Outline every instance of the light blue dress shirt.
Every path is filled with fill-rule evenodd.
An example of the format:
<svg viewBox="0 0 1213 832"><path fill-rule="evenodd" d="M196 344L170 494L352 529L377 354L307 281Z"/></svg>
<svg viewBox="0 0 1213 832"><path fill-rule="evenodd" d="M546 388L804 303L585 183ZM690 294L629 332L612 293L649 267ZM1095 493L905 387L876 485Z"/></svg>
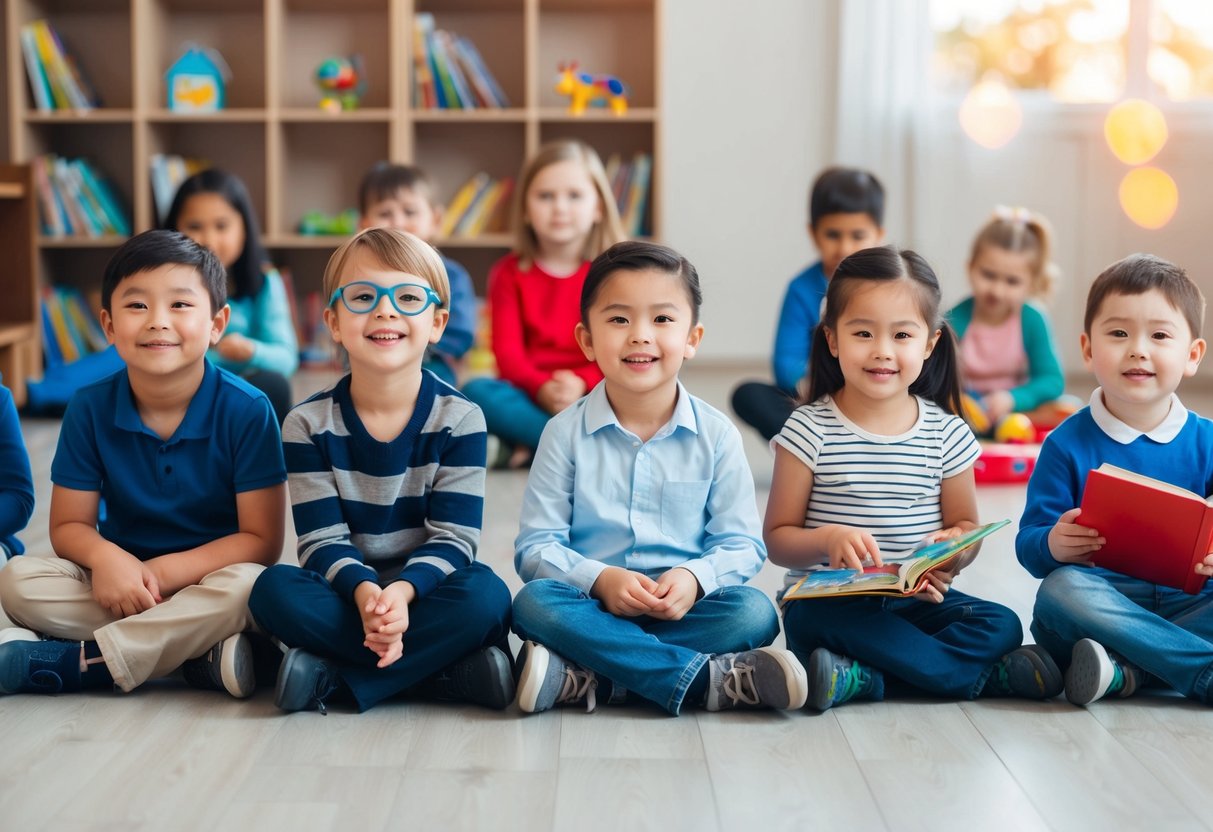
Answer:
<svg viewBox="0 0 1213 832"><path fill-rule="evenodd" d="M556 579L588 593L602 571L611 565L656 577L676 566L694 573L705 595L722 586L741 584L758 572L766 556L756 505L753 480L737 429L727 417L678 385L678 398L672 418L646 443L620 425L601 382L586 396L550 420L542 436L530 471L515 547L515 567L523 580Z"/></svg>

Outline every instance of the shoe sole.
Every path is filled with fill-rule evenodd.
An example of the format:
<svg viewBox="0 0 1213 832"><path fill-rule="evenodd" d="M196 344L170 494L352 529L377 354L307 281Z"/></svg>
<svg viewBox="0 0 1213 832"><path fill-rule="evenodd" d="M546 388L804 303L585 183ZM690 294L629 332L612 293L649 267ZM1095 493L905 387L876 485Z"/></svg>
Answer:
<svg viewBox="0 0 1213 832"><path fill-rule="evenodd" d="M223 641L221 650L219 671L222 683L226 691L235 698L242 699L251 696L256 688L255 670L251 642L245 634L238 633Z"/></svg>
<svg viewBox="0 0 1213 832"><path fill-rule="evenodd" d="M779 709L796 710L804 706L807 700L809 687L806 671L800 663L790 651L771 647L763 647L755 651L766 654L775 660L783 671L786 684L788 697L786 705L771 704L772 708Z"/></svg>
<svg viewBox="0 0 1213 832"><path fill-rule="evenodd" d="M832 654L825 648L816 648L810 656L808 672L808 688L813 694L812 706L820 712L829 709L833 703L830 687L834 663Z"/></svg>
<svg viewBox="0 0 1213 832"><path fill-rule="evenodd" d="M526 654L518 680L516 696L516 701L520 710L526 713L534 713L538 696L546 676L550 655L547 649L537 643L529 641L524 644L523 650Z"/></svg>
<svg viewBox="0 0 1213 832"><path fill-rule="evenodd" d="M1103 697L1112 683L1114 672L1112 664L1103 647L1092 639L1081 639L1072 647L1071 662L1065 676L1065 693L1067 700L1076 705L1086 705Z"/></svg>
<svg viewBox="0 0 1213 832"><path fill-rule="evenodd" d="M1063 691L1065 686L1063 677L1050 655L1047 659L1047 653L1043 655L1035 650L1021 648L1020 654L1027 658L1033 669L1039 691L1026 698L1047 699L1052 698Z"/></svg>

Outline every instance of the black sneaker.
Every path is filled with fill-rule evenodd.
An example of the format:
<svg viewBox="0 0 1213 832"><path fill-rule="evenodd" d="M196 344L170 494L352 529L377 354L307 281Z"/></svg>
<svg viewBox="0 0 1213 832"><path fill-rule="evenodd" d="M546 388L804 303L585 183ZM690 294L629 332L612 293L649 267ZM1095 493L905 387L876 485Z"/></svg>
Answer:
<svg viewBox="0 0 1213 832"><path fill-rule="evenodd" d="M196 688L225 691L235 698L247 698L255 691L256 685L252 647L250 640L244 633L237 633L216 644L203 655L188 661L182 665L182 673L187 683Z"/></svg>
<svg viewBox="0 0 1213 832"><path fill-rule="evenodd" d="M414 689L415 693L428 698L447 701L468 702L499 710L506 709L515 697L515 685L509 656L499 647L491 646L477 651L458 661L420 683Z"/></svg>
<svg viewBox="0 0 1213 832"><path fill-rule="evenodd" d="M0 644L0 694L29 693L49 694L78 691L83 688L80 666L81 642L53 639L38 639L36 634L22 628L7 628ZM31 633L35 639L28 638Z"/></svg>
<svg viewBox="0 0 1213 832"><path fill-rule="evenodd" d="M317 710L322 714L327 714L326 700L337 690L340 681L336 666L331 662L309 653L301 648L293 648L286 653L279 671L275 693L275 704L284 711Z"/></svg>
<svg viewBox="0 0 1213 832"><path fill-rule="evenodd" d="M1046 699L1054 697L1062 692L1064 685L1062 673L1049 653L1039 645L1034 644L1022 646L1004 656L993 668L982 691L984 695L1009 696L1032 699Z"/></svg>

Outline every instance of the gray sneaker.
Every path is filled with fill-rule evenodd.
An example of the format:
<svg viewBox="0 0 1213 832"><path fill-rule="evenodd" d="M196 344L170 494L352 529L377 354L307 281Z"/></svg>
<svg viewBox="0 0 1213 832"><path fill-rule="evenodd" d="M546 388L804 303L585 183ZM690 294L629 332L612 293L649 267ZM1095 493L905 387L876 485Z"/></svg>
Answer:
<svg viewBox="0 0 1213 832"><path fill-rule="evenodd" d="M244 633L237 633L216 644L201 656L191 659L181 666L182 673L187 683L196 688L225 691L235 698L246 698L252 695L256 687L255 668L252 643Z"/></svg>
<svg viewBox="0 0 1213 832"><path fill-rule="evenodd" d="M518 662L520 670L517 686L517 704L524 713L535 713L547 710L558 704L586 704L587 713L596 709L596 691L598 680L594 672L569 662L540 644L527 640L520 651Z"/></svg>
<svg viewBox="0 0 1213 832"><path fill-rule="evenodd" d="M1065 695L1070 702L1077 705L1085 705L1110 695L1127 697L1135 693L1141 683L1142 671L1094 640L1083 638L1072 647L1071 662L1065 674Z"/></svg>
<svg viewBox="0 0 1213 832"><path fill-rule="evenodd" d="M757 708L798 709L804 705L809 693L805 669L790 651L771 647L763 647L754 650L713 656L709 661L709 687L705 706L710 712L736 708Z"/></svg>

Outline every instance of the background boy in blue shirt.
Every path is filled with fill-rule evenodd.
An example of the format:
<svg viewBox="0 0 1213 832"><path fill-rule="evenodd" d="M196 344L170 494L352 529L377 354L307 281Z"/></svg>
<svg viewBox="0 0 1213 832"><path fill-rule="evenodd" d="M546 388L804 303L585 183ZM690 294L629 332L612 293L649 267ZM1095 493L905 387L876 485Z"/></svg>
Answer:
<svg viewBox="0 0 1213 832"><path fill-rule="evenodd" d="M514 564L526 583L514 601L514 629L524 641L516 701L523 712L538 712L563 703L623 700L628 689L677 716L684 703L716 710L737 707L799 708L808 696L805 672L791 652L768 647L779 631L774 607L762 592L740 585L758 572L765 557L751 474L736 429L724 415L687 393L677 379L683 360L695 354L704 330L698 319L701 295L695 267L671 249L651 243L623 241L593 260L583 287L577 337L583 353L601 368L605 380L547 424L528 479Z"/></svg>
<svg viewBox="0 0 1213 832"><path fill-rule="evenodd" d="M442 212L429 177L418 167L380 162L372 167L364 176L359 188L360 228L386 227L410 233L431 244L438 235L442 218ZM450 292L447 323L440 340L427 351L423 366L448 384L455 385L457 370L464 356L473 344L477 319L476 297L472 281L464 266L439 253L446 270Z"/></svg>
<svg viewBox="0 0 1213 832"><path fill-rule="evenodd" d="M778 433L796 406L801 383L806 374L813 333L820 320L821 306L826 293L827 281L842 260L855 251L880 245L884 239L883 220L885 195L882 184L869 172L856 168L831 167L819 174L810 191L808 233L820 256L819 260L794 277L787 287L777 327L772 361L775 383L745 382L733 390L732 407L739 418L759 431L768 442Z"/></svg>
<svg viewBox="0 0 1213 832"><path fill-rule="evenodd" d="M67 407L52 468L51 541L58 558L21 557L0 572L0 599L14 622L51 638L43 641L11 640L0 645L0 693L54 693L117 685L125 692L183 665L189 682L247 697L254 689L251 648L242 632L250 625L247 598L262 565L277 561L283 546L286 477L276 417L264 393L206 360L206 351L220 339L228 319L225 271L213 254L175 231L148 231L127 241L110 260L102 282L102 325L126 365L123 370L81 389ZM34 638L34 633L18 631L9 638Z"/></svg>
<svg viewBox="0 0 1213 832"><path fill-rule="evenodd" d="M0 569L8 559L24 552L24 547L16 535L28 524L34 509L34 493L30 463L23 439L18 416L11 393L8 388L0 384ZM0 628L10 625L0 609Z"/></svg>
<svg viewBox="0 0 1213 832"><path fill-rule="evenodd" d="M1150 675L1195 700L1213 705L1213 586L1193 595L1090 565L1091 556L1105 543L1098 531L1076 523L1088 472L1106 462L1202 494L1213 492L1213 422L1186 410L1174 392L1183 378L1194 376L1207 345L1200 336L1205 304L1198 288L1181 268L1151 255L1132 255L1110 266L1094 281L1088 296L1081 345L1085 364L1100 382L1087 407L1068 418L1046 438L1029 484L1027 502L1016 541L1017 558L1034 576L1042 578L1035 605L1032 633L1066 671L1065 694L1072 703L1084 705L1108 695L1131 696ZM1204 575L1213 574L1212 554L1196 570ZM1149 557L1150 540L1142 540L1143 557Z"/></svg>

